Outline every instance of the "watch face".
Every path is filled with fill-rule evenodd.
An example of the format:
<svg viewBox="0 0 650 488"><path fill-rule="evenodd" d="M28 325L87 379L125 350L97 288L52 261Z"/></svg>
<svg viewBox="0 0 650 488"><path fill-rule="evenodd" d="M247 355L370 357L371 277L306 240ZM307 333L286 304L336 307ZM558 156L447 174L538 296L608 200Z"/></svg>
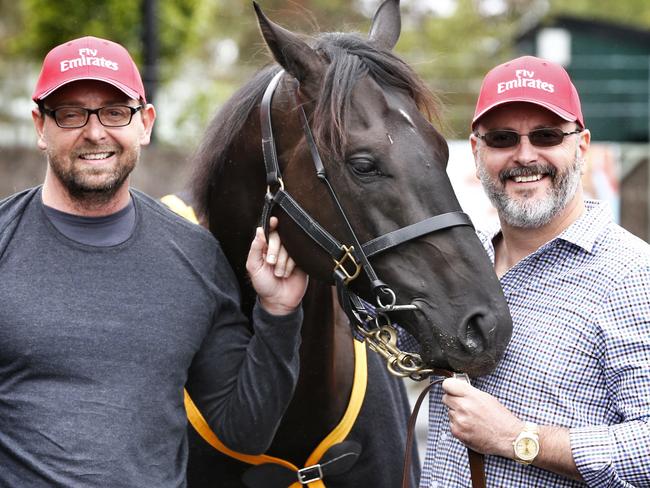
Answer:
<svg viewBox="0 0 650 488"><path fill-rule="evenodd" d="M534 438L525 436L519 439L514 446L516 455L521 459L526 461L534 459L538 453L539 449L539 444Z"/></svg>

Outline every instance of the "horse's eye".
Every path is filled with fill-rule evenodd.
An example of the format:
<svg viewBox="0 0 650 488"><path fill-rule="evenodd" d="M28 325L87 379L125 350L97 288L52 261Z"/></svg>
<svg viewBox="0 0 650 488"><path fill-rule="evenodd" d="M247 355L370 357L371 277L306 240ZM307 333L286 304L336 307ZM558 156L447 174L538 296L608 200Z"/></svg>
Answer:
<svg viewBox="0 0 650 488"><path fill-rule="evenodd" d="M383 174L372 160L364 158L355 158L348 161L351 168L354 173L360 176L379 176Z"/></svg>

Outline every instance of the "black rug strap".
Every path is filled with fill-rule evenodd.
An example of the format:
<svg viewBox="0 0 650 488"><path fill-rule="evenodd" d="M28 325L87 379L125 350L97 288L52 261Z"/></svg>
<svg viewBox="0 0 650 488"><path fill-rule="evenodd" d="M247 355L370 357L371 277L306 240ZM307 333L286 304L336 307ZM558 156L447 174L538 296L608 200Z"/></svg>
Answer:
<svg viewBox="0 0 650 488"><path fill-rule="evenodd" d="M306 486L310 483L320 480L324 480L329 476L341 475L349 471L354 465L361 454L361 445L354 441L344 441L330 447L324 454L319 463L302 468L296 472L282 465L270 463L253 466L246 471L242 477L243 484L249 488L286 488L296 482Z"/></svg>

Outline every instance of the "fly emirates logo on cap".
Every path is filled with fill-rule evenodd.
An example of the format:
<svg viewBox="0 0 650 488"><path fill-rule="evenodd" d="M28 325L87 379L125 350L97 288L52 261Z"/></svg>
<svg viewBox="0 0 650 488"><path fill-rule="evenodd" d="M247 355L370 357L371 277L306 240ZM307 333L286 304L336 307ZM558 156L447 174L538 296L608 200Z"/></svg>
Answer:
<svg viewBox="0 0 650 488"><path fill-rule="evenodd" d="M144 87L138 69L127 50L121 45L111 41L90 36L72 40L55 47L46 55L32 98L37 103L68 83L84 80L95 80L111 84L131 98L140 99L146 103Z"/></svg>
<svg viewBox="0 0 650 488"><path fill-rule="evenodd" d="M116 62L102 57L98 57L98 49L82 48L78 50L79 54L79 58L67 59L60 61L60 69L62 73L71 69L87 66L95 66L107 68L115 71L119 71L119 64Z"/></svg>
<svg viewBox="0 0 650 488"><path fill-rule="evenodd" d="M544 81L538 78L534 78L536 72L523 69L519 69L515 71L516 79L497 83L497 93L500 94L504 93L512 89L525 87L539 89L551 93L555 93L555 88L553 84Z"/></svg>

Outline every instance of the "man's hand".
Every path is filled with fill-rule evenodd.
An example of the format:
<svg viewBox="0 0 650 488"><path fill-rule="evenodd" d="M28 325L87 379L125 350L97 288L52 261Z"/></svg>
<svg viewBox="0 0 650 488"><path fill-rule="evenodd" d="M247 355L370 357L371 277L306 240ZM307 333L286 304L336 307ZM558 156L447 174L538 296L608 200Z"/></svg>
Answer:
<svg viewBox="0 0 650 488"><path fill-rule="evenodd" d="M275 315L285 315L295 310L299 305L306 290L308 279L306 274L296 266L294 261L290 258L286 250L282 245L278 233L274 230L277 226L277 218L273 216L270 220L270 232L268 246L261 226L257 230L248 255L246 267L252 283L258 295L262 307L268 312Z"/></svg>
<svg viewBox="0 0 650 488"><path fill-rule="evenodd" d="M464 381L450 377L444 381L442 385L444 393L441 401L447 406L452 434L467 446L480 453L505 457L513 459L514 455L512 443L523 428L524 424L494 397L473 387Z"/></svg>
<svg viewBox="0 0 650 488"><path fill-rule="evenodd" d="M524 427L524 423L505 407L493 396L477 389L462 380L450 378L444 381L442 386L445 393L441 401L448 407L451 431L453 435L467 446L478 452L489 455L497 455L514 460L513 442ZM533 465L575 480L583 480L574 461L571 449L569 428L543 425L540 428L540 452Z"/></svg>

